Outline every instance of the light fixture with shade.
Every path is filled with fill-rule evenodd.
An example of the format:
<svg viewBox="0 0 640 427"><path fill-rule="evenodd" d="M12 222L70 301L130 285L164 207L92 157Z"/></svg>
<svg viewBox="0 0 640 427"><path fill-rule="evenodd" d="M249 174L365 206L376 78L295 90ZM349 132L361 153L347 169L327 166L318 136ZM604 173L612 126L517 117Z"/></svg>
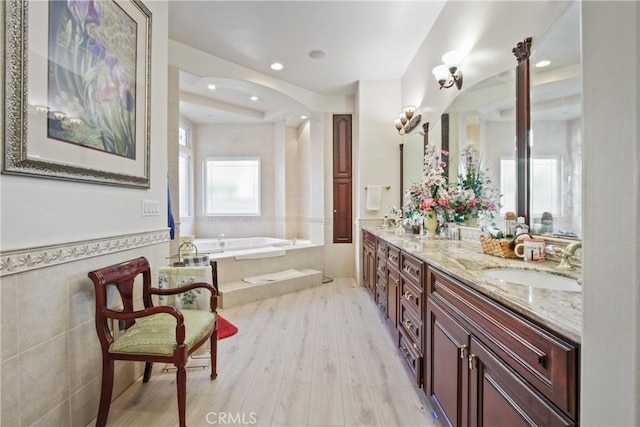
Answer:
<svg viewBox="0 0 640 427"><path fill-rule="evenodd" d="M401 136L409 133L419 124L421 119L421 115L416 113L416 106L408 105L403 109L403 113L394 121L395 126Z"/></svg>
<svg viewBox="0 0 640 427"><path fill-rule="evenodd" d="M461 89L463 82L462 72L460 71L459 66L462 61L462 55L456 51L451 51L442 56L443 64L435 67L432 71L433 74L440 85L440 89L445 88L450 88L455 84L458 89Z"/></svg>

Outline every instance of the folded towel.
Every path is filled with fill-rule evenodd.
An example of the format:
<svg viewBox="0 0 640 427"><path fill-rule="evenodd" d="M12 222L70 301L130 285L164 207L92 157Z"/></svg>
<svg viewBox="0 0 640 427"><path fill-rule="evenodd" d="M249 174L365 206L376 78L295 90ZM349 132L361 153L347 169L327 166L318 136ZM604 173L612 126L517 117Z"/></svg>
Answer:
<svg viewBox="0 0 640 427"><path fill-rule="evenodd" d="M207 283L213 285L212 269L210 265L205 267L163 267L159 268L158 281L158 288L163 289L180 287L193 283ZM209 302L210 296L208 291L202 288L198 288L173 296L160 296L159 299L160 304L171 305L179 309L182 308L210 310Z"/></svg>
<svg viewBox="0 0 640 427"><path fill-rule="evenodd" d="M382 195L382 191L383 187L379 185L369 185L367 188L366 209L371 211L375 211L380 210Z"/></svg>
<svg viewBox="0 0 640 427"><path fill-rule="evenodd" d="M289 279L303 276L305 274L295 269L290 269L283 271L256 276L244 278L243 281L249 283L254 284L258 284L271 282L276 281Z"/></svg>
<svg viewBox="0 0 640 427"><path fill-rule="evenodd" d="M207 264L207 266L193 267L160 267L158 275L158 287L161 289L174 288L193 283L207 283L213 285L213 276L211 264ZM196 288L176 295L166 296L159 296L159 303L162 305L171 305L180 310L180 308L210 311L210 292L202 288ZM202 346L191 355L197 358L203 358L209 351L209 344Z"/></svg>
<svg viewBox="0 0 640 427"><path fill-rule="evenodd" d="M186 254L182 256L185 267L209 266L210 266L210 258L208 254L202 255L194 255Z"/></svg>

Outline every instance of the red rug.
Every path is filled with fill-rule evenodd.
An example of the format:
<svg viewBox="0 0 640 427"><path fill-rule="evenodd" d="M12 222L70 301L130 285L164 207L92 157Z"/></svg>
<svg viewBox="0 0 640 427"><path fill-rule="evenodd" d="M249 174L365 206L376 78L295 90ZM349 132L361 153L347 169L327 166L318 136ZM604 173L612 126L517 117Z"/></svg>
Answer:
<svg viewBox="0 0 640 427"><path fill-rule="evenodd" d="M233 335L238 332L238 328L234 325L225 319L218 313L218 319L217 330L218 340L220 340Z"/></svg>

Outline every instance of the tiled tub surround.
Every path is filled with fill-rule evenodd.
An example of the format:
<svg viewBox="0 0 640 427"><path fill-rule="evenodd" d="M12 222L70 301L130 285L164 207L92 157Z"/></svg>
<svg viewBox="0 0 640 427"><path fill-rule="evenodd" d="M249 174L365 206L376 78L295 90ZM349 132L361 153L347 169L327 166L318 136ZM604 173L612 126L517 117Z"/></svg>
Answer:
<svg viewBox="0 0 640 427"><path fill-rule="evenodd" d="M392 230L372 227L365 230L399 248L424 260L427 264L444 272L520 314L577 343L581 343L582 303L582 294L578 292L569 292L527 287L507 282L504 286L499 286L485 278L483 274L486 269L495 268L508 268L531 269L543 271L579 279L581 274L579 269L567 271L556 269L557 261L548 261L541 263L527 263L519 259L506 259L484 254L478 244L461 241L442 239L433 239L407 234L397 234Z"/></svg>
<svg viewBox="0 0 640 427"><path fill-rule="evenodd" d="M54 258L42 258L51 262L16 263L12 274L4 274L0 280L1 320L0 376L1 380L0 426L50 425L55 426L85 426L96 416L100 390L101 359L99 342L96 335L94 318L95 304L93 285L87 276L88 271L141 256L147 257L155 271L167 262L166 257L169 250L168 231L141 233L62 245L56 248L47 248L46 252L70 255ZM113 394L115 398L141 375L144 367L141 363L117 362ZM43 248L33 248L18 253L36 254L42 252ZM82 251L72 251L77 245L89 249ZM19 259L17 250L8 257ZM142 307L141 298L135 302L137 307ZM163 238L155 237L159 232Z"/></svg>

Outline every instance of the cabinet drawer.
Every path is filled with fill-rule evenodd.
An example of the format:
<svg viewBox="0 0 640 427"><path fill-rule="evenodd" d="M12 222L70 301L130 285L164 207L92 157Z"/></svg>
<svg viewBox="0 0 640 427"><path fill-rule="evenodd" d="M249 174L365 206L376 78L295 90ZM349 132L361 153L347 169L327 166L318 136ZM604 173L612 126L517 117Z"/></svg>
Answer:
<svg viewBox="0 0 640 427"><path fill-rule="evenodd" d="M400 328L400 340L399 345L401 354L404 359L415 376L416 385L421 386L421 380L422 376L421 369L422 365L421 361L422 357L421 353L413 347L412 341L406 336L403 328Z"/></svg>
<svg viewBox="0 0 640 427"><path fill-rule="evenodd" d="M399 299L403 302L414 311L416 316L420 318L423 311L424 295L421 287L419 288L411 281L406 278L404 274L401 274L400 279L400 292Z"/></svg>
<svg viewBox="0 0 640 427"><path fill-rule="evenodd" d="M364 246L370 249L375 252L376 248L376 240L375 236L374 236L368 232L367 233L365 230L363 239L364 243Z"/></svg>
<svg viewBox="0 0 640 427"><path fill-rule="evenodd" d="M417 258L402 251L400 256L401 262L401 272L405 278L410 280L418 287L422 290L423 284L423 262Z"/></svg>
<svg viewBox="0 0 640 427"><path fill-rule="evenodd" d="M387 243L384 241L379 239L377 243L377 252L381 257L386 259L387 255Z"/></svg>
<svg viewBox="0 0 640 427"><path fill-rule="evenodd" d="M395 269L399 269L400 267L400 250L392 245L388 245L387 254L387 262L388 268L390 268L394 267Z"/></svg>
<svg viewBox="0 0 640 427"><path fill-rule="evenodd" d="M386 276L382 273L378 273L376 276L376 288L379 293L386 296L387 292L387 283Z"/></svg>
<svg viewBox="0 0 640 427"><path fill-rule="evenodd" d="M415 349L423 353L423 322L416 315L412 309L408 308L410 303L405 300L401 300L400 309L400 323L406 334L406 336L410 338Z"/></svg>
<svg viewBox="0 0 640 427"><path fill-rule="evenodd" d="M435 270L429 269L427 291L432 298L448 310L455 312L471 331L475 335L497 355L545 396L576 420L577 417L578 346L570 343L538 326L527 319L463 284Z"/></svg>
<svg viewBox="0 0 640 427"><path fill-rule="evenodd" d="M386 257L387 256L383 256L378 252L376 256L376 270L379 275L386 275L387 268Z"/></svg>
<svg viewBox="0 0 640 427"><path fill-rule="evenodd" d="M376 293L376 304L379 310L386 316L387 309L387 305L386 294L380 293L379 289Z"/></svg>

